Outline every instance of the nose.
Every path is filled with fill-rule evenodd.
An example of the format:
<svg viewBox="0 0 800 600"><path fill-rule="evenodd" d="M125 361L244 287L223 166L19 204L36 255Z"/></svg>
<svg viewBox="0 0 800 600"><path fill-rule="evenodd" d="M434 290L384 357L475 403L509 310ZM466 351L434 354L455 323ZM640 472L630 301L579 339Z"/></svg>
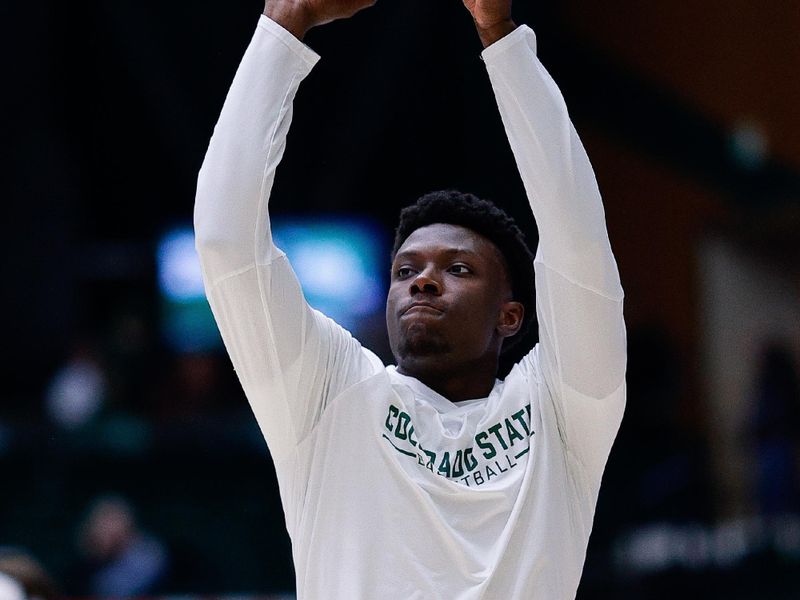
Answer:
<svg viewBox="0 0 800 600"><path fill-rule="evenodd" d="M439 281L429 269L422 270L413 279L410 286L410 292L412 296L419 293L425 293L432 294L437 296L441 294L441 284Z"/></svg>

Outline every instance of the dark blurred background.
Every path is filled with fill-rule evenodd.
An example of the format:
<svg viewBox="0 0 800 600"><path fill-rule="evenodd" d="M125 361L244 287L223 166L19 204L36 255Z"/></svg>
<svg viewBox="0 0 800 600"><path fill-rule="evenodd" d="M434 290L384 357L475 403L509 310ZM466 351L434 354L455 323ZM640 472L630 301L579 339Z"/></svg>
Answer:
<svg viewBox="0 0 800 600"><path fill-rule="evenodd" d="M0 6L5 219L0 244L3 349L0 407L0 572L73 596L121 596L143 594L292 594L294 583L289 545L269 454L224 352L211 337L181 344L180 326L202 319L164 281L164 240L190 225L196 176L225 94L263 6L261 2L5 2ZM596 170L625 291L630 354L628 410L607 469L579 598L672 598L785 599L800 597L800 125L800 3L795 1L518 2L514 17L537 30L540 58L559 84ZM305 41L324 57L300 89L287 149L272 196L273 214L288 221L365 223L384 250L400 208L428 190L457 187L498 201L536 238L535 226L497 113L470 18L458 0L383 0L354 18L311 31ZM379 310L362 318L354 333L389 361Z"/></svg>

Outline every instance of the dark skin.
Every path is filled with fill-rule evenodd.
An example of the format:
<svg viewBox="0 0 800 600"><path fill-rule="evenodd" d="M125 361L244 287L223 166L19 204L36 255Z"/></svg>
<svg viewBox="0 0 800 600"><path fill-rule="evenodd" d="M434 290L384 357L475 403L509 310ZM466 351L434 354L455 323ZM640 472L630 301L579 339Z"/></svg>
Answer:
<svg viewBox="0 0 800 600"><path fill-rule="evenodd" d="M363 9L374 5L376 0L266 0L264 14L275 21L301 40L310 28L343 18L348 18ZM514 30L516 26L511 17L511 0L463 0L464 5L470 13L483 46L487 47Z"/></svg>
<svg viewBox="0 0 800 600"><path fill-rule="evenodd" d="M487 396L493 387L498 367L498 360L504 339L517 333L522 323L524 308L522 304L513 300L510 281L502 255L493 243L470 229L450 224L434 224L415 230L400 247L393 262L390 288L387 300L386 317L390 343L400 373L414 377L453 402Z"/></svg>
<svg viewBox="0 0 800 600"><path fill-rule="evenodd" d="M504 260L495 245L470 229L447 224L435 224L415 230L400 248L394 260L386 313L390 343L400 373L414 377L453 402L488 396L494 384L503 340L519 331L524 313L523 305L512 300L510 282ZM374 4L376 0L266 0L264 14L301 40L310 28L343 18L347 18ZM472 18L483 46L487 47L517 28L511 17L511 0L462 0Z"/></svg>

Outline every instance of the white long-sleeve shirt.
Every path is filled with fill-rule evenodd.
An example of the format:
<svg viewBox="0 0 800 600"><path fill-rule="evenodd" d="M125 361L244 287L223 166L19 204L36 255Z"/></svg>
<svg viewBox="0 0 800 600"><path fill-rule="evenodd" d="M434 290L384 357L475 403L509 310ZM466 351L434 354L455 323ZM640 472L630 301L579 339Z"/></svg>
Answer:
<svg viewBox="0 0 800 600"><path fill-rule="evenodd" d="M273 21L262 17L235 77L200 172L195 211L196 237L208 296L229 353L275 462L296 570L298 597L314 599L561 599L575 596L587 546L602 472L622 416L625 399L625 339L620 282L606 232L602 204L590 163L571 123L560 92L536 57L534 33L524 25L482 52L500 111L541 235L535 261L539 343L486 398L452 403L417 380L386 366L333 321L308 306L285 255L272 243L267 202L289 129L294 94L319 57Z"/></svg>

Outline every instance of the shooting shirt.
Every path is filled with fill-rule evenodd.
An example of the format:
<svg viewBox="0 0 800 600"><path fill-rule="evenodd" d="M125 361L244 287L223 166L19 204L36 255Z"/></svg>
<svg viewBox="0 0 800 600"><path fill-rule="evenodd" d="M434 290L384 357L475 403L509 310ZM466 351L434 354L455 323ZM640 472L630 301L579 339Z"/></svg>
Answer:
<svg viewBox="0 0 800 600"><path fill-rule="evenodd" d="M382 362L336 323L308 306L286 256L272 243L267 203L276 169L284 151L296 90L320 57L277 24L262 15L230 89L199 175L195 212L196 239L209 299L228 351L273 457L296 569L298 597L302 599L558 599L575 597L582 569L603 469L622 416L625 400L625 335L622 311L623 294L605 226L604 214L594 174L558 89L536 57L534 31L523 25L482 52L499 109L541 235L535 259L539 342L485 398L454 403Z"/></svg>

